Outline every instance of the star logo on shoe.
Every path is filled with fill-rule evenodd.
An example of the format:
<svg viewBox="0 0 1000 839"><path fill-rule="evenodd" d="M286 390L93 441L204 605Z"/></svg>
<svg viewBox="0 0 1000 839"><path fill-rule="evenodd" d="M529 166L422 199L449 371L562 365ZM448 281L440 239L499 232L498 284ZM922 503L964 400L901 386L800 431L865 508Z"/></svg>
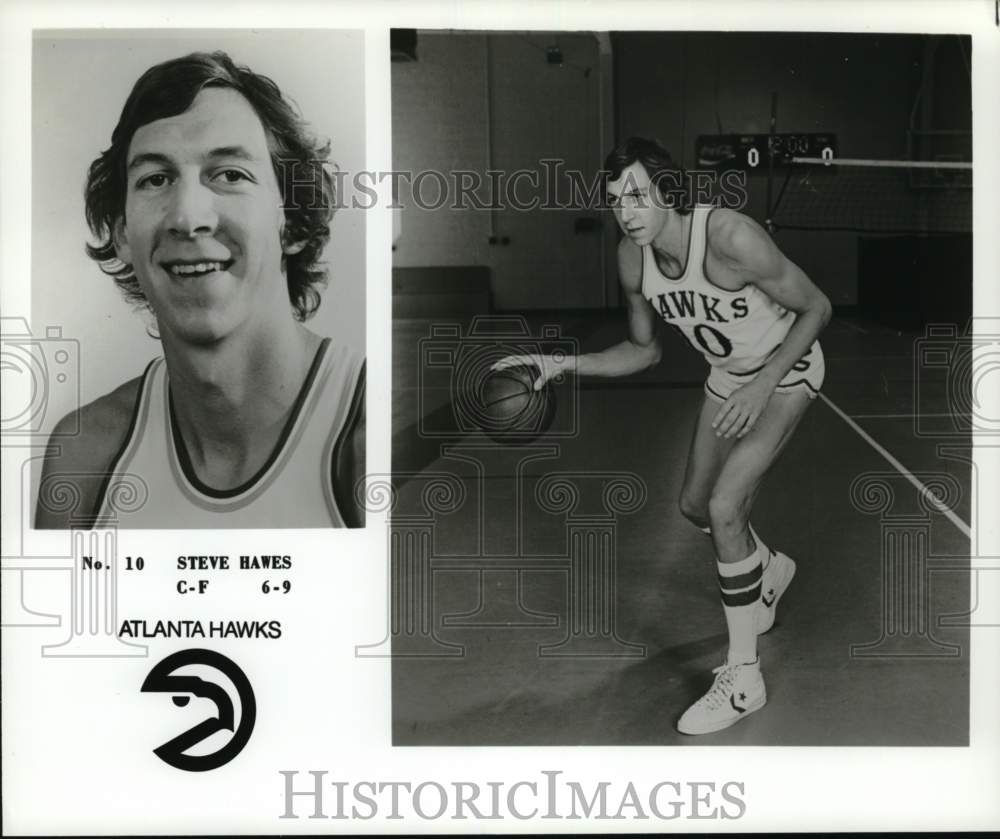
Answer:
<svg viewBox="0 0 1000 839"><path fill-rule="evenodd" d="M775 592L773 588L770 588L765 596L762 597L762 601L767 608L769 608L773 605L775 598Z"/></svg>
<svg viewBox="0 0 1000 839"><path fill-rule="evenodd" d="M741 714L746 712L746 708L745 706L742 707L736 703L736 695L732 694L730 698L730 703L734 710ZM741 701L745 701L746 697L745 693L741 693L740 696Z"/></svg>

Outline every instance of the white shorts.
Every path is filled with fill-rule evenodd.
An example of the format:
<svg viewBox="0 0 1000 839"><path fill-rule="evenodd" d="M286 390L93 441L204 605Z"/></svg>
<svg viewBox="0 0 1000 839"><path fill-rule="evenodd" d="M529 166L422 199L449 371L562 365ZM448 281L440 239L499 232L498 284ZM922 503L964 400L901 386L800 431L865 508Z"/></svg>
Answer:
<svg viewBox="0 0 1000 839"><path fill-rule="evenodd" d="M776 392L788 393L803 389L810 398L815 398L819 392L825 377L825 363L821 347L817 340L805 355L797 362L776 387ZM764 366L762 364L751 370L743 372L734 372L714 365L705 384L705 392L708 397L719 402L724 402L735 390L753 380Z"/></svg>

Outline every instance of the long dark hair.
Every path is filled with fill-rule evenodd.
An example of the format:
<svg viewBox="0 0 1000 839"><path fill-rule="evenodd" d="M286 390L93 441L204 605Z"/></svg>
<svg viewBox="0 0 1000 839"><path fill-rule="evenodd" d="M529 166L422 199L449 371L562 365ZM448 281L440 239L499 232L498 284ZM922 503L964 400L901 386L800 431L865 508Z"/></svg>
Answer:
<svg viewBox="0 0 1000 839"><path fill-rule="evenodd" d="M200 91L206 88L230 88L241 94L254 109L268 136L271 158L284 205L286 241L305 245L297 253L284 255L284 263L290 303L298 320L307 320L320 305L320 290L328 279L319 259L329 238L329 227L336 204L333 178L327 168L330 144L320 144L307 130L303 120L272 80L234 63L225 52L199 52L158 64L145 72L134 85L112 135L111 145L89 167L84 197L87 222L98 244L86 244L87 254L100 264L101 270L112 277L129 302L141 305L147 303L131 266L118 259L113 240L114 230L124 216L126 189L126 159L130 142L137 129L151 122L186 112ZM296 191L308 194L308 200L297 200Z"/></svg>
<svg viewBox="0 0 1000 839"><path fill-rule="evenodd" d="M686 172L677 165L668 151L655 140L634 136L622 142L609 153L604 162L604 169L609 175L609 180L618 180L626 168L637 162L642 164L667 206L683 215L692 211L688 196Z"/></svg>

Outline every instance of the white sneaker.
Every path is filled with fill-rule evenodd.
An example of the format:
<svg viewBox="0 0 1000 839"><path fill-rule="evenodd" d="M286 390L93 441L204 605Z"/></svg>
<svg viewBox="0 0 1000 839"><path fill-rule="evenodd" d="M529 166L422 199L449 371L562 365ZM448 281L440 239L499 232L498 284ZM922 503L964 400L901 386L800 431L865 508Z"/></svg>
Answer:
<svg viewBox="0 0 1000 839"><path fill-rule="evenodd" d="M786 555L780 552L772 552L768 566L763 572L761 597L757 604L755 617L756 625L756 631L758 635L765 633L771 629L775 620L777 603L787 588L796 571L796 563Z"/></svg>
<svg viewBox="0 0 1000 839"><path fill-rule="evenodd" d="M748 714L761 708L766 702L766 690L760 671L759 660L749 664L725 664L712 671L717 674L711 689L688 709L677 722L677 728L681 733L693 735L710 733L733 725Z"/></svg>

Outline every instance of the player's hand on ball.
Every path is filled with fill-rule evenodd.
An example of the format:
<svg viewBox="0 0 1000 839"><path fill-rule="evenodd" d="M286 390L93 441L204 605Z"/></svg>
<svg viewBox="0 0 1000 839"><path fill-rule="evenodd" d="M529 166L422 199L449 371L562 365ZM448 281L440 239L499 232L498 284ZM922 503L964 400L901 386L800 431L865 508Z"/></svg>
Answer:
<svg viewBox="0 0 1000 839"><path fill-rule="evenodd" d="M773 388L759 380L754 380L736 390L721 405L712 422L712 426L715 430L716 436L726 438L734 436L741 438L751 431L766 407L773 392Z"/></svg>
<svg viewBox="0 0 1000 839"><path fill-rule="evenodd" d="M491 371L497 371L519 366L534 367L540 372L533 384L533 388L537 391L542 389L548 381L559 376L565 372L573 370L574 358L566 355L516 354L504 358L492 365Z"/></svg>

